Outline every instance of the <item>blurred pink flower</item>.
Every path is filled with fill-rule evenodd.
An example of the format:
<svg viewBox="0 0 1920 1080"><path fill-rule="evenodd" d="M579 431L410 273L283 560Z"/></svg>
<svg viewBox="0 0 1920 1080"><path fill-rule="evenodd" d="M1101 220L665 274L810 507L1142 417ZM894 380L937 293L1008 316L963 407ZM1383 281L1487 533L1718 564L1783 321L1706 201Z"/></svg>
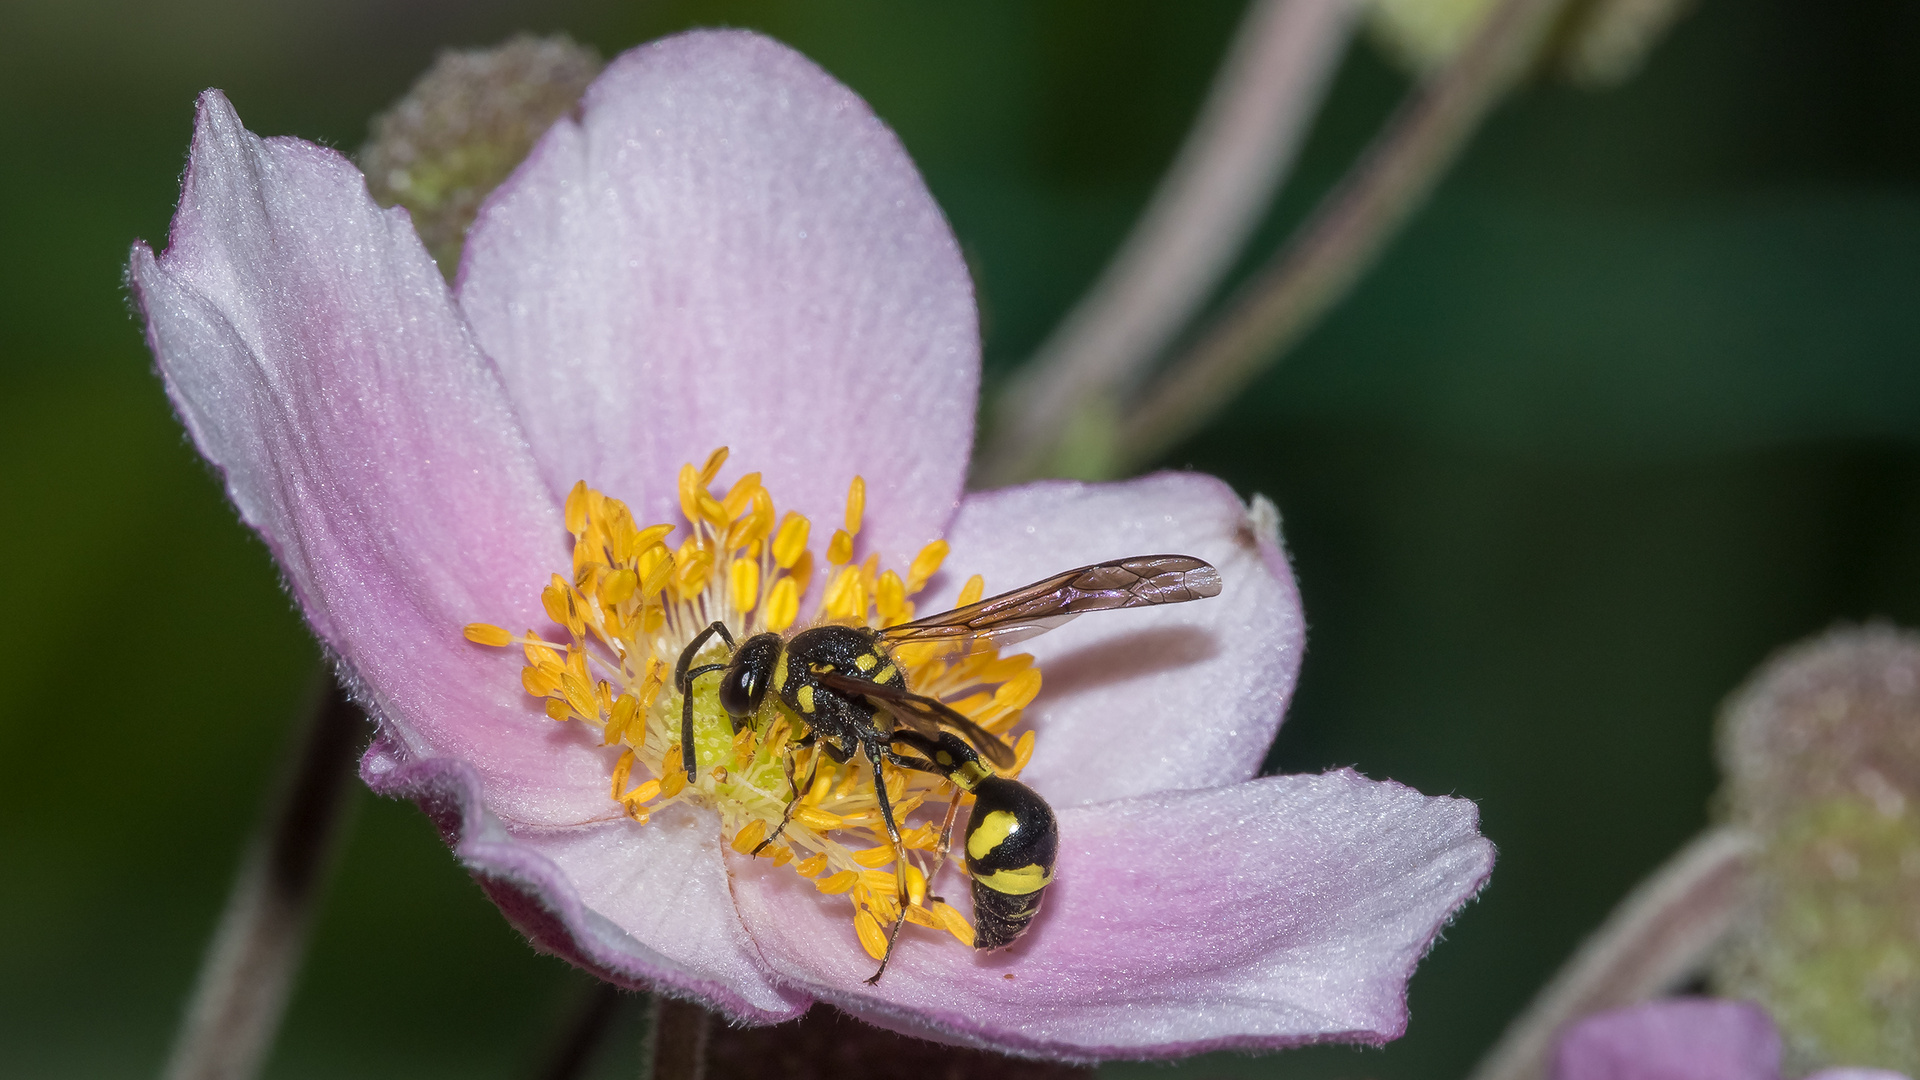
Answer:
<svg viewBox="0 0 1920 1080"><path fill-rule="evenodd" d="M203 95L181 202L164 256L135 245L130 277L168 393L246 522L261 534L342 678L380 726L361 771L374 789L418 800L506 915L538 944L610 980L696 998L743 1022L778 1022L823 999L876 1024L952 1042L1068 1058L1150 1057L1328 1041L1386 1042L1405 1031L1405 981L1444 923L1484 882L1493 858L1472 806L1353 773L1255 778L1293 687L1304 627L1271 510L1253 513L1219 480L1178 473L1107 485L1052 483L963 496L980 368L971 283L952 234L895 137L854 94L788 48L744 32L700 32L661 41L619 57L482 210L450 292L401 211L376 208L351 162L312 143L250 135L219 92ZM1001 589L1116 555L1179 550L1214 562L1226 586L1215 600L1074 623L1035 642L1047 687L1025 715L1043 737L1023 778L1058 808L1063 848L1046 909L1018 948L982 957L949 940L904 947L878 986L841 910L795 875L733 855L704 807L676 805L643 825L618 816L607 784L616 753L575 725L547 723L512 662L461 639L463 623L546 626L539 592L570 556L561 502L580 478L631 505L643 522L676 520L675 470L723 443L793 510L831 521L851 475L867 478L867 548L896 568L933 537L950 540L955 581L933 583L927 612L973 571Z"/></svg>
<svg viewBox="0 0 1920 1080"><path fill-rule="evenodd" d="M1779 1080L1782 1045L1778 1032L1766 1011L1753 1003L1699 998L1682 998L1657 1001L1590 1016L1568 1027L1557 1045L1552 1072L1553 1080ZM1903 1074L1885 1070L1832 1067L1815 1074L1808 1080L1908 1080Z"/></svg>

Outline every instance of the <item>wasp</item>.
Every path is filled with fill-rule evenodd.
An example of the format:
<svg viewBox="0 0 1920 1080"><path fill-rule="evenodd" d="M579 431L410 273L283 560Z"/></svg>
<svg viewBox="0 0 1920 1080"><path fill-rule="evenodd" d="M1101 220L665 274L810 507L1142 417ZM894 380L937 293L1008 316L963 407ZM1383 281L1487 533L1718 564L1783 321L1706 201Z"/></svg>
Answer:
<svg viewBox="0 0 1920 1080"><path fill-rule="evenodd" d="M975 948L984 951L1011 945L1038 913L1057 858L1058 828L1051 806L1031 787L997 773L1012 766L1015 758L1006 743L945 703L913 692L891 650L901 645L927 643L957 648L1010 646L1088 612L1176 603L1216 596L1222 587L1215 567L1192 556L1150 554L1079 567L957 609L886 628L833 624L811 626L787 638L769 631L736 643L722 622L713 622L691 640L675 665L675 685L683 697L681 763L691 783L697 771L691 690L695 679L719 672L718 699L735 729L757 713L770 690L808 730L796 745L821 744L826 755L842 765L860 753L871 765L877 802L896 859L900 905L875 982L883 975L908 907L905 851L886 789L882 764L937 774L976 800L962 839L974 902ZM731 650L726 662L694 666L693 660L715 635ZM771 844L791 820L801 789L788 778L793 795L781 826L760 845ZM939 850L944 857L957 802L951 805Z"/></svg>

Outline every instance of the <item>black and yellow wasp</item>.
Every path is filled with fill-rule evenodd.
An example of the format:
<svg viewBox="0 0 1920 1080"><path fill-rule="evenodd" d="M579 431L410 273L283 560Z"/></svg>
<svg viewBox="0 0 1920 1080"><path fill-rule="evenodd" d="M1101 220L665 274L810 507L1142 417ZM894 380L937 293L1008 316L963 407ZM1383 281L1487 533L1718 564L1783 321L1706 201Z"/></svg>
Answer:
<svg viewBox="0 0 1920 1080"><path fill-rule="evenodd" d="M913 693L891 649L909 643L1002 647L1023 641L1087 612L1175 603L1216 596L1222 587L1214 566L1185 555L1154 555L1120 559L1073 569L954 610L883 629L834 624L805 628L787 639L768 631L736 644L723 624L715 621L689 643L676 665L675 685L683 697L681 760L690 782L696 774L691 686L703 675L721 671L718 699L735 727L757 713L769 690L809 729L798 745L820 742L827 756L842 764L861 752L872 765L876 798L899 868L900 913L888 935L888 958L907 911L905 852L886 789L882 763L940 775L976 800L963 839L974 904L976 949L989 950L1013 943L1039 910L1044 891L1051 882L1059 842L1054 812L1032 788L994 772L1014 764L1007 744L940 700ZM728 662L693 666L693 660L715 634L732 650ZM801 792L788 776L793 793L783 825L762 843L762 849L785 829ZM887 967L885 957L869 983L877 980Z"/></svg>

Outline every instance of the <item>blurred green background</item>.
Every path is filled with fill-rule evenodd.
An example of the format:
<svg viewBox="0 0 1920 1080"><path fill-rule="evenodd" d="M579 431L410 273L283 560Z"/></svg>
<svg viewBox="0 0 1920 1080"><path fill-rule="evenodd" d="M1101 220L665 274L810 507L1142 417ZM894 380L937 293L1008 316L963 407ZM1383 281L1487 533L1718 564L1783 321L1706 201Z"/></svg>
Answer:
<svg viewBox="0 0 1920 1080"><path fill-rule="evenodd" d="M1291 771L1340 765L1477 800L1502 856L1491 885L1413 980L1411 1033L1385 1051L1327 1048L1256 1058L1215 1055L1178 1066L1180 1076L1457 1077L1622 892L1704 822L1712 789L1711 722L1717 701L1773 649L1842 620L1920 618L1920 7L1895 0L1705 0L1627 87L1600 93L1537 85L1504 106L1377 269L1297 353L1172 459L1272 496L1282 509L1313 628L1304 679L1272 764ZM763 3L71 0L0 5L0 599L0 735L6 749L0 808L0 1073L10 1077L136 1076L156 1070L276 757L318 676L316 653L259 544L239 526L167 410L120 283L128 243L165 237L198 89L224 87L250 127L350 148L442 47L492 44L515 30L566 31L608 54L686 25L752 25L803 50L865 96L904 138L965 245L981 286L991 374L1028 355L1117 243L1180 139L1240 9L1231 2ZM525 947L463 875L417 810L363 796L270 1076L529 1077L587 980ZM1303 162L1258 246L1263 253L1340 172L1406 88L1406 80L1363 41L1348 58ZM634 1009L598 1075L632 1075Z"/></svg>

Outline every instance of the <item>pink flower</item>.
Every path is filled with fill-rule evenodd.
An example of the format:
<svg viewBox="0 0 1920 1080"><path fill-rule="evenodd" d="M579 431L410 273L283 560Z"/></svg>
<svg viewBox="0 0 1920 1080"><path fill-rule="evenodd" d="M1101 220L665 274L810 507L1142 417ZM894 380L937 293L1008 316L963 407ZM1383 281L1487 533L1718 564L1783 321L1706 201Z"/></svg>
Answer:
<svg viewBox="0 0 1920 1080"><path fill-rule="evenodd" d="M1766 1011L1753 1003L1697 998L1680 998L1652 1002L1590 1016L1570 1026L1559 1040L1553 1063L1552 1080L1780 1080L1781 1038ZM1833 1067L1817 1073L1808 1080L1907 1080L1902 1074L1886 1070Z"/></svg>
<svg viewBox="0 0 1920 1080"><path fill-rule="evenodd" d="M1218 480L1170 473L1112 485L1057 483L963 495L979 369L971 284L953 237L900 145L856 96L794 52L753 34L710 32L670 38L619 57L482 210L450 293L401 212L378 210L347 159L301 140L253 137L217 91L202 96L189 170L165 255L134 247L131 278L169 394L244 518L270 546L303 612L380 728L361 770L374 789L417 799L505 914L538 944L616 983L662 987L753 1023L786 1020L821 999L880 1025L959 1043L1068 1058L1149 1057L1338 1040L1381 1043L1405 1030L1405 982L1447 918L1482 885L1492 861L1472 804L1339 773L1255 778L1293 688L1304 624L1270 506L1252 512ZM550 723L511 656L461 639L464 623L550 628L540 591L571 563L563 502L578 480L627 502L641 523L679 521L675 471L720 445L800 514L833 522L851 476L866 478L865 551L901 572L924 543L945 537L953 579L935 578L921 610L945 607L971 572L1004 589L1101 558L1166 551L1194 554L1218 566L1225 591L1206 602L1084 618L1033 643L1048 687L1023 718L1040 736L1022 778L1058 810L1062 853L1044 911L1015 949L984 955L912 926L880 984L838 898L791 872L731 851L712 808L685 800L638 822L621 814L608 786L621 754L580 723Z"/></svg>

